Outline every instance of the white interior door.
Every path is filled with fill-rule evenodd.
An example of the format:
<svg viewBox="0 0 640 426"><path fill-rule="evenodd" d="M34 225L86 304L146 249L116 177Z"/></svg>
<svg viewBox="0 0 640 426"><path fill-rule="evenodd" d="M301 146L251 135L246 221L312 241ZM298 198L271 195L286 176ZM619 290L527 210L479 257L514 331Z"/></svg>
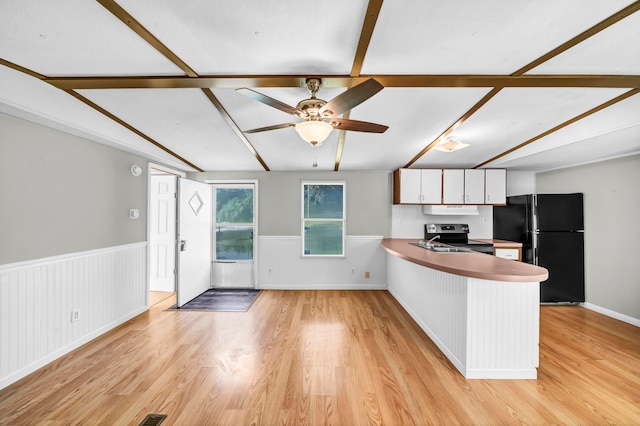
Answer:
<svg viewBox="0 0 640 426"><path fill-rule="evenodd" d="M149 239L150 251L150 291L175 292L176 288L175 282L176 242L176 197L177 176L169 174L152 174L150 181L151 192L150 197L150 235Z"/></svg>
<svg viewBox="0 0 640 426"><path fill-rule="evenodd" d="M205 183L179 178L178 211L179 218L178 223L178 269L177 306L180 307L210 288L211 264L212 203L210 186Z"/></svg>

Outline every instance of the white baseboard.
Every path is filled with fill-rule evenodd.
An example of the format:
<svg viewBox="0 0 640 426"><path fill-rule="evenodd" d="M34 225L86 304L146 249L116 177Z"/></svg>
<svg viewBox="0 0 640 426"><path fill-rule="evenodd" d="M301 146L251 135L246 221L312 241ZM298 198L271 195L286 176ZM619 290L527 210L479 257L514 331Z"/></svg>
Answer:
<svg viewBox="0 0 640 426"><path fill-rule="evenodd" d="M387 290L386 285L369 285L337 284L317 284L309 285L305 284L293 285L288 284L284 285L272 284L262 285L258 286L258 289L271 290Z"/></svg>
<svg viewBox="0 0 640 426"><path fill-rule="evenodd" d="M586 302L580 305L588 309L602 314L638 327L640 327L640 319L636 318L605 308Z"/></svg>

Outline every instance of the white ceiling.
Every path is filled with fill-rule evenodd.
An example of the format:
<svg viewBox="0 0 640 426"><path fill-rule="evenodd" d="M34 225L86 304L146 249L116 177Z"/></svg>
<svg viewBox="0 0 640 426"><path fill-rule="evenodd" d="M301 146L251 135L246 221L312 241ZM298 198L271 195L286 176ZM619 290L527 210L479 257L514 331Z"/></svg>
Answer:
<svg viewBox="0 0 640 426"><path fill-rule="evenodd" d="M280 0L274 3L257 0L118 0L1 0L0 5L0 112L16 115L134 153L182 170L311 170L315 161L318 170L391 170L401 167L505 167L512 170L541 171L640 153L640 1L618 0L453 0L447 1L357 0ZM328 101L366 78L374 77L386 88L350 111L350 119L389 125L384 134L334 130L324 145L314 148L302 141L292 127L246 135L240 131L300 120L233 90L245 86L293 106L310 95L304 86L304 77L323 77L324 85L317 96ZM431 149L435 142L454 136L471 147L447 154Z"/></svg>

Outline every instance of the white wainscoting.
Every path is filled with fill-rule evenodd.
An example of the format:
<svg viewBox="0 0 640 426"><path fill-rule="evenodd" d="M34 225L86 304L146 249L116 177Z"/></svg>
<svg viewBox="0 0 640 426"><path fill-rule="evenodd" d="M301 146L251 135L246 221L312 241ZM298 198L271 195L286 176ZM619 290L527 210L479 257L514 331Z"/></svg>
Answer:
<svg viewBox="0 0 640 426"><path fill-rule="evenodd" d="M61 356L143 312L148 308L147 269L146 261L147 242L132 244L17 263L0 265L0 389L5 387ZM72 322L72 313L76 309L79 320Z"/></svg>
<svg viewBox="0 0 640 426"><path fill-rule="evenodd" d="M256 287L266 289L387 289L386 253L381 246L382 236L346 236L345 258L302 258L301 240L300 236L262 236L258 238L259 250L258 279ZM365 278L365 272L369 272L369 278Z"/></svg>
<svg viewBox="0 0 640 426"><path fill-rule="evenodd" d="M504 282L463 277L431 269L388 254L389 291L463 375L466 379L536 379L539 353L539 283Z"/></svg>

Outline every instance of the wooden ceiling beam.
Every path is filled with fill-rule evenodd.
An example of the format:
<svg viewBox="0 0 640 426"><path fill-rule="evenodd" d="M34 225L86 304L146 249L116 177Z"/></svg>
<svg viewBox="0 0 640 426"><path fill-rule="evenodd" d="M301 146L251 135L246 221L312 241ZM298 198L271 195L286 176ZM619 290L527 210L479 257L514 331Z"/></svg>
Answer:
<svg viewBox="0 0 640 426"><path fill-rule="evenodd" d="M70 89L62 89L68 94L119 124L162 150L192 168L198 171L203 171L202 169L171 150L118 117L88 99L75 91ZM15 64L0 58L0 64L44 81L47 81L47 77L29 69Z"/></svg>
<svg viewBox="0 0 640 426"><path fill-rule="evenodd" d="M271 170L262 158L231 116L210 89L204 88L202 90L205 95L218 111L222 117L239 139L243 142L245 146L262 166L266 172Z"/></svg>
<svg viewBox="0 0 640 426"><path fill-rule="evenodd" d="M408 163L403 168L407 168L414 164L418 160L449 135L458 127L494 97L501 89L497 88L488 93L470 109L462 116L434 140L430 143Z"/></svg>
<svg viewBox="0 0 640 426"><path fill-rule="evenodd" d="M184 72L185 76L179 78L189 80L200 77L195 70L194 70L163 43L123 8L113 0L97 0L97 1L154 48ZM251 153L267 172L270 169L247 138L242 132L229 114L212 92L208 86L183 86L190 87L200 88L205 95L216 108L222 117ZM143 86L148 87L159 88L151 83L151 86ZM62 89L69 92L70 89ZM135 129L129 129L137 132ZM196 167L200 172L202 170Z"/></svg>
<svg viewBox="0 0 640 426"><path fill-rule="evenodd" d="M632 14L640 10L640 1L636 1L623 9L600 22L586 30L564 43L516 71L511 75L522 75L531 70L564 52L572 48L580 43L606 29Z"/></svg>
<svg viewBox="0 0 640 426"><path fill-rule="evenodd" d="M369 46L374 29L376 25L379 14L384 0L369 0L369 1L362 28L350 75L356 77L360 75L365 56Z"/></svg>
<svg viewBox="0 0 640 426"><path fill-rule="evenodd" d="M200 172L203 172L204 170L192 163L155 140L105 109L78 93L72 90L65 90L65 92L97 111L144 139L187 165Z"/></svg>
<svg viewBox="0 0 640 426"><path fill-rule="evenodd" d="M117 3L112 0L96 0L122 22L173 63L184 72L187 76L192 77L197 76L197 73L172 51L158 39L138 21Z"/></svg>
<svg viewBox="0 0 640 426"><path fill-rule="evenodd" d="M46 80L46 76L38 73L30 69L26 68L14 63L1 58L0 59L0 64L9 68L23 73L35 78L42 80Z"/></svg>
<svg viewBox="0 0 640 426"><path fill-rule="evenodd" d="M528 145L553 133L576 122L605 109L617 103L636 95L640 93L640 89L633 89L587 111L560 124L532 138L509 149L477 165L472 168L479 168L489 164L507 155Z"/></svg>
<svg viewBox="0 0 640 426"><path fill-rule="evenodd" d="M535 88L544 87L624 88L640 88L640 75L572 75L524 75L520 76L506 75L362 75L357 77L332 75L326 76L312 76L321 78L323 87L349 87L363 82L370 78L374 78L387 88L470 87L531 87ZM103 89L144 88L222 88L257 87L296 87L305 88L308 75L275 76L259 75L191 76L121 76L75 77L47 77L43 80L63 90Z"/></svg>
<svg viewBox="0 0 640 426"><path fill-rule="evenodd" d="M510 81L527 81L531 83L535 80L540 81L534 86L516 86L520 87L610 87L624 87L638 89L638 80L627 86L593 86L585 84L609 84L626 76L555 75L524 75L529 71L566 51L611 26L630 15L640 10L640 0L630 5L586 30L507 76ZM404 167L409 167L434 147L464 121L505 87L516 87L503 84L494 84L494 89L490 92L449 128L428 145ZM569 80L577 84L575 77L579 77L583 80L575 86L568 85ZM499 154L498 158L511 152L519 147ZM632 83L638 76L627 76L631 78L627 82ZM553 82L563 84L560 86L548 86ZM542 84L541 78L547 81Z"/></svg>
<svg viewBox="0 0 640 426"><path fill-rule="evenodd" d="M359 40L351 70L350 77L359 77L363 64L379 14L384 0L369 0L367 9L361 30ZM334 166L334 171L339 171L347 133L343 130L339 130L338 145L336 151L336 156ZM351 110L343 112L343 119L349 119ZM354 78L348 87L353 87L356 83ZM327 85L323 79L323 84Z"/></svg>

